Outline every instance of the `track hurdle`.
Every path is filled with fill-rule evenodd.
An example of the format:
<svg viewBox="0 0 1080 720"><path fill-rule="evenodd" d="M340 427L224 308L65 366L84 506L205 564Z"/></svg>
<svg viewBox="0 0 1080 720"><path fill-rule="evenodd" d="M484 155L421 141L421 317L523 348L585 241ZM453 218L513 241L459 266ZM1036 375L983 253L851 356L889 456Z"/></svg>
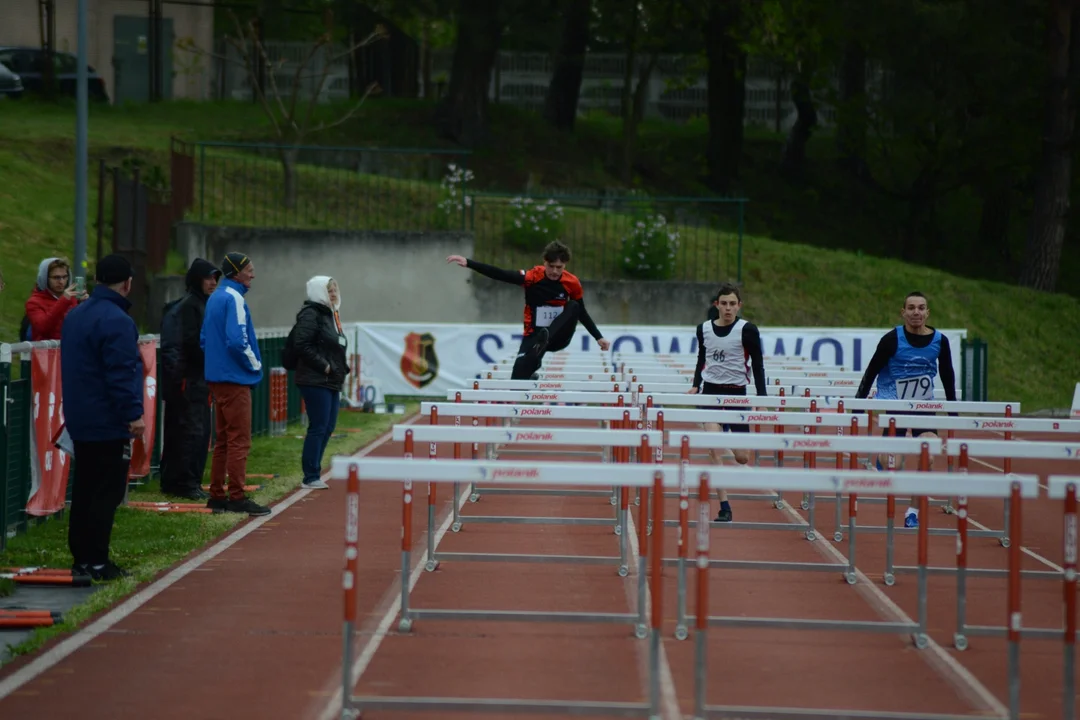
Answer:
<svg viewBox="0 0 1080 720"><path fill-rule="evenodd" d="M535 430L508 430L475 427L396 425L392 431L392 440L404 443L405 458L413 458L414 442L430 443L431 448L441 441L459 444L477 442L490 443L500 440L543 446L567 445L578 446L603 446L628 450L638 448L638 462L652 463L652 446L662 442L662 433L633 430L612 430L565 428L539 428ZM615 518L568 518L562 517L458 515L458 530L466 523L548 525L613 526L614 533L620 537L620 556L616 558L597 556L584 557L572 556L442 553L436 557L434 548L435 518L434 491L429 491L428 522L428 570L433 571L441 560L606 564L618 564L620 576L627 576L626 534L629 493L628 488L617 487L620 501ZM621 457L627 462L631 461L630 452L624 452Z"/></svg>
<svg viewBox="0 0 1080 720"><path fill-rule="evenodd" d="M706 701L707 655L706 644L708 629L713 626L840 630L911 633L914 645L922 650L926 645L926 599L928 540L925 525L919 525L919 619L914 623L902 623L731 617L712 617L708 615L710 552L709 532L697 532L697 606L693 619L695 627L695 718L720 717L806 718L811 717L883 717L928 720L960 719L970 716L912 713L869 713L838 710L762 707L709 706ZM921 510L928 508L927 495L942 483L957 496L1010 498L1018 511L1022 498L1038 498L1038 478L1034 476L973 475L959 476L946 473L877 473L801 471L755 471L742 473L738 484L809 492L887 492L918 497ZM1009 719L1019 720L1020 704L1019 654L1021 605L1020 582L1020 553L1018 543L1009 552L1009 588L1006 619L1009 628L1007 670L1009 685ZM698 496L699 516L708 517L710 491L728 483L724 471L710 468L700 472ZM1020 511L1013 515L1013 535L1020 537Z"/></svg>
<svg viewBox="0 0 1080 720"><path fill-rule="evenodd" d="M635 487L641 492L653 487L654 515L662 517L663 470L651 465L608 465L599 473L596 464L576 463L519 464L488 461L443 462L334 456L330 476L346 482L345 563L343 573L344 605L342 683L342 718L353 717L365 710L526 713L639 717L659 717L660 708L660 634L663 615L661 582L662 533L654 533L650 542L644 531L647 508L643 505L640 532L639 585L645 583L647 564L651 558L649 585L652 612L649 618L644 617L643 588L639 592L639 614L437 610L409 609L403 606L399 629L410 632L415 618L607 623L639 620L635 633L639 640L649 636L648 698L647 703L529 700L498 698L402 697L354 696L351 677L354 654L354 635L357 625L360 490L362 482L390 481L402 483L405 530L402 541L403 587L407 589L410 566L411 528L409 524L412 483L416 481L468 483L496 476L508 483L540 483L548 485L579 485Z"/></svg>
<svg viewBox="0 0 1080 720"><path fill-rule="evenodd" d="M1080 476L1049 476L1047 484L1048 498L1064 499L1063 528L1063 582L1064 626L1062 631L1064 680L1063 687L1063 718L1070 720L1076 717L1076 655L1077 613L1077 538L1078 532L1077 509L1077 490L1080 485ZM1076 389L1080 398L1080 383Z"/></svg>

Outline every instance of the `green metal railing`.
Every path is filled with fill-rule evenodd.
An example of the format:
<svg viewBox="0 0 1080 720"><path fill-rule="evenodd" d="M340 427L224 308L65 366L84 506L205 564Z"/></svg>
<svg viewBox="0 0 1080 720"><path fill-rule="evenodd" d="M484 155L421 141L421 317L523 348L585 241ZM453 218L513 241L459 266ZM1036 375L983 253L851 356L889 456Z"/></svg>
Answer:
<svg viewBox="0 0 1080 720"><path fill-rule="evenodd" d="M187 146L194 155L184 157L184 172L172 175L191 183L189 218L213 225L354 231L471 231L476 235L475 255L495 264L518 266L535 264L545 238L567 241L575 253L574 271L592 280L622 279L741 282L746 199L719 197L650 197L634 194L514 196L489 192L474 192L472 188L487 183L482 177L469 182L451 172L469 170L469 151L406 148L295 146L249 143L200 142ZM546 235L515 226L515 220L528 221L526 198L530 209L555 203L562 208L561 224ZM640 231L659 215L665 220L665 230L677 233L677 246L657 235L642 242Z"/></svg>
<svg viewBox="0 0 1080 720"><path fill-rule="evenodd" d="M964 401L984 402L988 400L988 343L976 337L971 339L962 339L961 344L961 384Z"/></svg>
<svg viewBox="0 0 1080 720"><path fill-rule="evenodd" d="M59 347L59 342L0 344L0 403L4 404L0 418L0 549L5 548L8 537L25 532L31 525L50 519L30 517L25 511L31 488L31 464L30 427L32 408L30 353L33 348ZM257 339L264 367L263 379L252 391L252 437L270 434L270 397L269 368L280 365L280 356L288 331L280 329L257 331ZM159 392L156 399L155 440L149 477L141 479L138 483L148 483L158 478L163 440L163 401ZM288 375L288 402L287 421L292 424L301 418L301 397L291 371ZM73 460L69 468L67 498L70 502L74 465ZM143 336L142 341L157 340L157 336Z"/></svg>
<svg viewBox="0 0 1080 720"><path fill-rule="evenodd" d="M741 282L746 198L614 196L585 197L572 195L522 196L486 193L473 195L468 218L468 229L475 233L475 258L503 267L526 268L538 263L543 246L557 238L571 247L573 272L581 278L596 280L614 279L721 283L725 281Z"/></svg>
<svg viewBox="0 0 1080 720"><path fill-rule="evenodd" d="M428 231L439 218L438 206L444 194L440 184L451 166L467 168L470 151L411 148L292 146L252 143L195 142L194 205L188 217L217 225L310 229ZM462 220L455 220L453 229L461 229Z"/></svg>

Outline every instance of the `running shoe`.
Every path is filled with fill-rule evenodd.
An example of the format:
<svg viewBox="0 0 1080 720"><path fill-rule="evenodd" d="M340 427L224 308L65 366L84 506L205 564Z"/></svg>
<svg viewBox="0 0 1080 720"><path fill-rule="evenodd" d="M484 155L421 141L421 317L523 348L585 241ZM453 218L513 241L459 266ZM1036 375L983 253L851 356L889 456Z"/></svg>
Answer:
<svg viewBox="0 0 1080 720"><path fill-rule="evenodd" d="M905 515L904 524L904 528L918 528L919 524L919 520L917 515L913 512L910 512Z"/></svg>
<svg viewBox="0 0 1080 720"><path fill-rule="evenodd" d="M716 522L731 522L733 516L731 508L726 510L722 509L717 514Z"/></svg>

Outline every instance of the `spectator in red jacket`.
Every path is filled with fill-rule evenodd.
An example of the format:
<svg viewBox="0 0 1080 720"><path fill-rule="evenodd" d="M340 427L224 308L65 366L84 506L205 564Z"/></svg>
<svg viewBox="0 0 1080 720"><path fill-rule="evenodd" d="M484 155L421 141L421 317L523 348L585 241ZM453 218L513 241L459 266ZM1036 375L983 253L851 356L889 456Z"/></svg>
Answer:
<svg viewBox="0 0 1080 720"><path fill-rule="evenodd" d="M60 339L63 322L68 312L88 296L84 290L79 290L72 284L70 268L66 260L54 257L43 260L39 266L36 286L27 301L25 307L30 329L30 339L36 341Z"/></svg>

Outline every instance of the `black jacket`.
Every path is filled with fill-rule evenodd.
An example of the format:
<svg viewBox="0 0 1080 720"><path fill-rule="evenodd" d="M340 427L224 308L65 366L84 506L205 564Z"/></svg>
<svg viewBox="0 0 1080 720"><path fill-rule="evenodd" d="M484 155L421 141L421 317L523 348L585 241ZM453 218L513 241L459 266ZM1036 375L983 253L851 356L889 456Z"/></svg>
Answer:
<svg viewBox="0 0 1080 720"><path fill-rule="evenodd" d="M332 311L323 304L306 301L297 315L294 339L295 347L299 358L294 378L297 385L322 387L338 392L342 389L346 376L350 372L347 359L347 348L344 335L339 333ZM326 373L326 366L330 365L330 373Z"/></svg>
<svg viewBox="0 0 1080 720"><path fill-rule="evenodd" d="M186 380L188 385L204 382L204 352L200 346L200 333L208 297L202 291L202 280L216 270L212 264L202 259L195 259L186 276L187 293L179 300L167 306L162 322L161 333L160 375L164 393L179 393L182 382Z"/></svg>

